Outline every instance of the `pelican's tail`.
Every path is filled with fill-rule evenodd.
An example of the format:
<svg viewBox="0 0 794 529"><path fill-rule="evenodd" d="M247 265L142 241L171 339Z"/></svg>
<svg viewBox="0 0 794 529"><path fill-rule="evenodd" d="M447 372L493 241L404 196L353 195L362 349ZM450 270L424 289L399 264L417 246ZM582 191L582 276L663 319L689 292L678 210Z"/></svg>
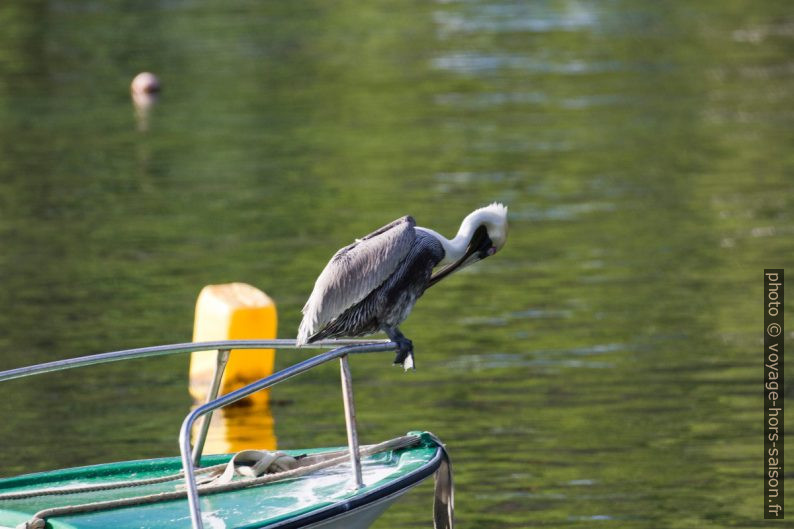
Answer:
<svg viewBox="0 0 794 529"><path fill-rule="evenodd" d="M309 340L311 336L311 329L307 322L305 317L301 322L296 339L296 346L300 347L306 344Z"/></svg>

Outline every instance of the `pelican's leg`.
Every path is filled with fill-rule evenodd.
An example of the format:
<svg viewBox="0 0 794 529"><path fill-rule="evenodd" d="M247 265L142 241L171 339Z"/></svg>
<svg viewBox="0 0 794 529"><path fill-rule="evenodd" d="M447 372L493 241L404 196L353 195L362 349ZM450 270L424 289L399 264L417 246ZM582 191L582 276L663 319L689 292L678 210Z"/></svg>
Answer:
<svg viewBox="0 0 794 529"><path fill-rule="evenodd" d="M392 341L399 345L399 349L394 360L394 365L402 365L406 371L409 369L415 369L412 341L404 336L397 326L385 329L386 333Z"/></svg>

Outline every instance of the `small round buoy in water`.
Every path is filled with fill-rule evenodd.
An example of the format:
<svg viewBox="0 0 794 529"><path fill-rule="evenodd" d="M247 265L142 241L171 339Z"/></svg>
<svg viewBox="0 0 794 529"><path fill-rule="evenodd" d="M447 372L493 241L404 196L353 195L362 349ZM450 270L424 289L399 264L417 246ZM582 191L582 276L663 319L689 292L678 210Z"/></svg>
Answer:
<svg viewBox="0 0 794 529"><path fill-rule="evenodd" d="M142 72L135 76L131 84L131 90L133 94L151 94L159 92L161 87L159 79L153 74L149 72Z"/></svg>
<svg viewBox="0 0 794 529"><path fill-rule="evenodd" d="M148 130L149 124L149 115L151 109L157 101L161 87L159 79L153 74L149 72L142 72L135 76L130 87L131 91L131 95L135 109L139 130L144 131Z"/></svg>

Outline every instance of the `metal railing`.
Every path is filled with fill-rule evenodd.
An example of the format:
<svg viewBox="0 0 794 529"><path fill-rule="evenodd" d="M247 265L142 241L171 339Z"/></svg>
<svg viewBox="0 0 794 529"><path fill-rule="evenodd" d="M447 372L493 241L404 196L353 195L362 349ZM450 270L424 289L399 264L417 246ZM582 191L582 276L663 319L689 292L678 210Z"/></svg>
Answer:
<svg viewBox="0 0 794 529"><path fill-rule="evenodd" d="M387 340L374 341L360 340L327 340L307 345L307 349L312 348L333 349L293 365L232 392L218 397L221 380L232 349L282 349L297 348L294 339L276 339L272 340L235 340L174 344L117 351L49 362L0 372L0 382L39 374L124 360L211 350L218 350L216 368L206 402L189 412L180 427L179 444L186 484L188 501L193 529L203 529L194 468L199 464L209 427L212 412L313 368L336 359L340 360L340 371L349 451L351 462L353 487L357 489L363 487L352 385L348 360L348 355L367 353L395 351L398 345ZM190 436L194 422L203 417L195 445L191 446Z"/></svg>

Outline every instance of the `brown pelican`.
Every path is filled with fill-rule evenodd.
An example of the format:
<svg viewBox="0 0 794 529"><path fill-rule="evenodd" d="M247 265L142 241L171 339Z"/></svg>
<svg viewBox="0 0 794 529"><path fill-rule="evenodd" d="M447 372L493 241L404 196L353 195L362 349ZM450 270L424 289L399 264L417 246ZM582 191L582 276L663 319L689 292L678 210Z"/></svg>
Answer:
<svg viewBox="0 0 794 529"><path fill-rule="evenodd" d="M402 217L341 249L333 256L316 281L313 291L302 310L304 315L298 331L297 344L302 345L326 338L360 336L383 331L400 347L393 363L405 366L406 370L414 367L412 342L401 333L398 327L408 316L417 300L425 290L453 272L494 254L505 244L507 232L507 208L498 202L476 210L464 219L456 236L451 241L431 229L415 226L415 220L410 216ZM445 265L434 274L432 269L438 265Z"/></svg>

